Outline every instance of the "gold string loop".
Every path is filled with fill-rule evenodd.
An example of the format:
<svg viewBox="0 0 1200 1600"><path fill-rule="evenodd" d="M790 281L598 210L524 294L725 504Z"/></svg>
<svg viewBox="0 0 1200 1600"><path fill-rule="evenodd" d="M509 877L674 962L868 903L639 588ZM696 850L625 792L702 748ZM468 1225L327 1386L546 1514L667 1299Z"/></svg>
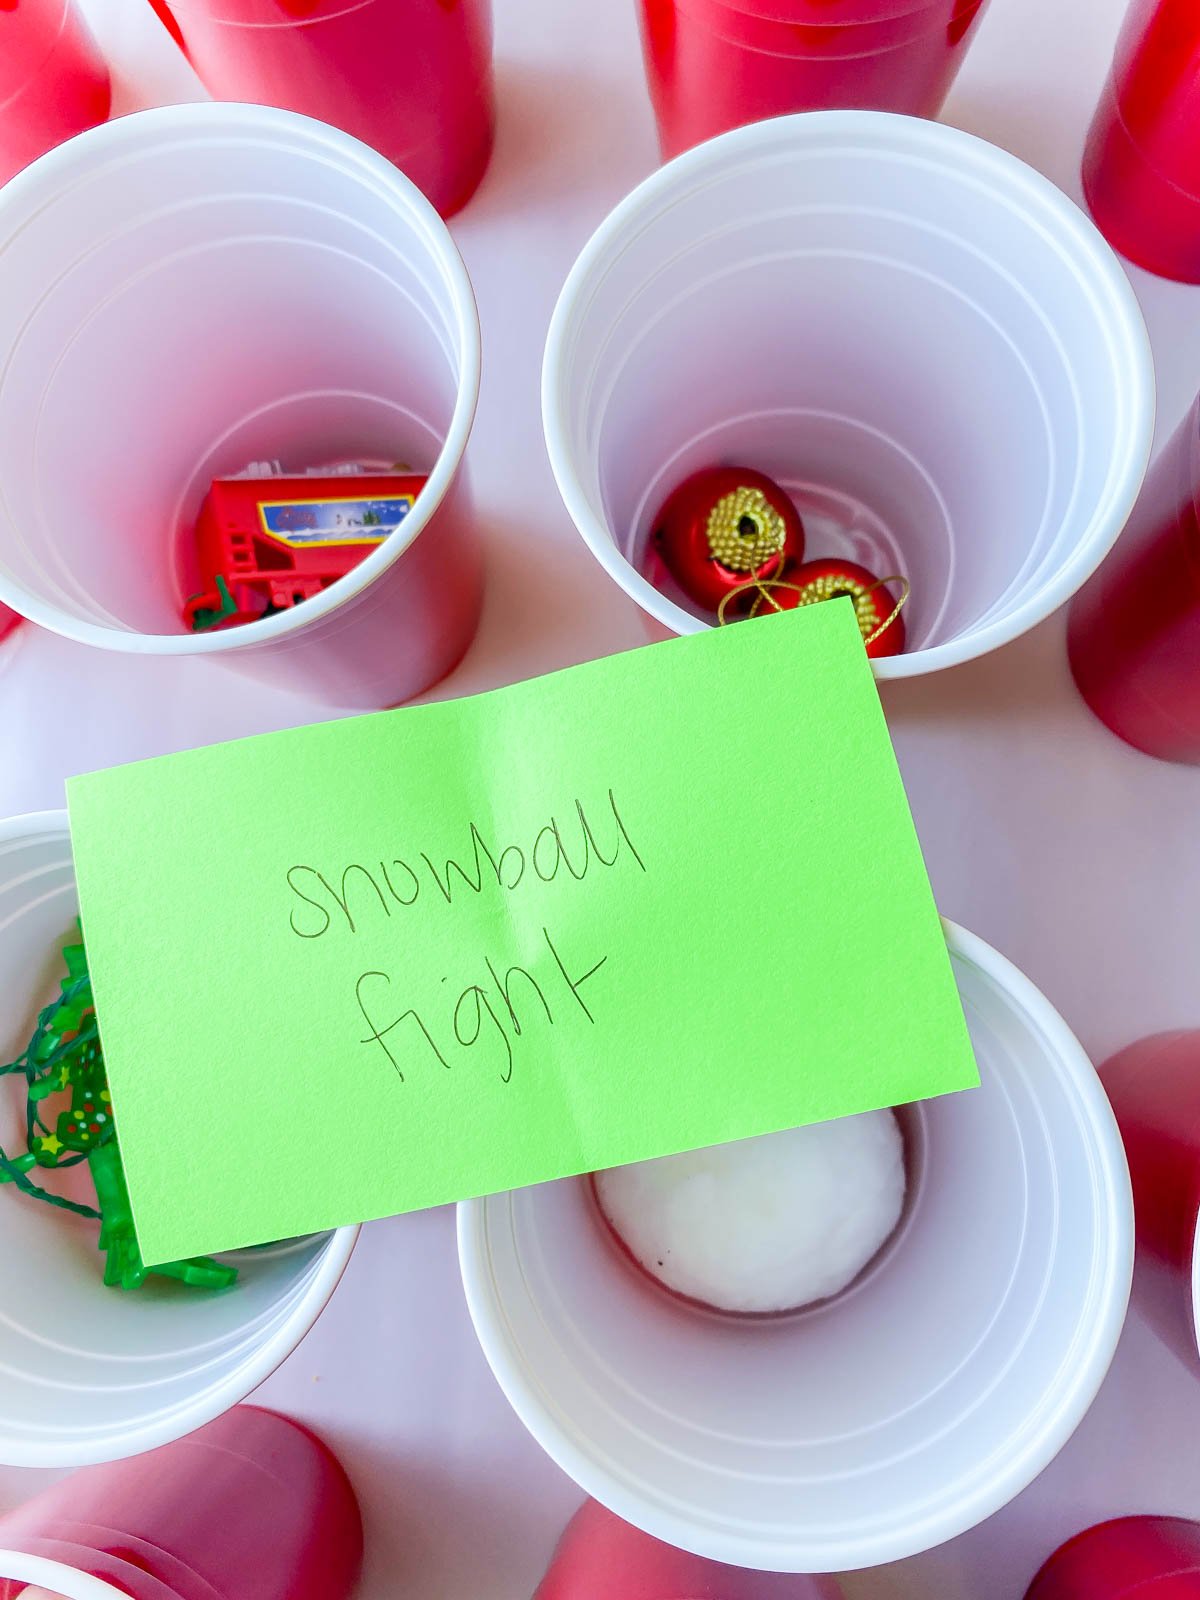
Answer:
<svg viewBox="0 0 1200 1600"><path fill-rule="evenodd" d="M798 595L798 605L821 603L822 597L811 593L812 584L798 584L773 574L755 576L726 593L720 601L717 614L719 626L735 620L728 615L729 607L736 604L753 592L754 597L747 615L756 617L766 605L777 612L786 609L773 598L774 592L787 591ZM868 634L863 634L864 646L868 646L881 636L895 621L909 599L911 587L907 579L899 573L877 579L854 592L843 590L855 603L856 614L859 600L880 590L887 590L894 584L899 586L901 592L888 615ZM776 562L777 570L782 567L782 556Z"/></svg>

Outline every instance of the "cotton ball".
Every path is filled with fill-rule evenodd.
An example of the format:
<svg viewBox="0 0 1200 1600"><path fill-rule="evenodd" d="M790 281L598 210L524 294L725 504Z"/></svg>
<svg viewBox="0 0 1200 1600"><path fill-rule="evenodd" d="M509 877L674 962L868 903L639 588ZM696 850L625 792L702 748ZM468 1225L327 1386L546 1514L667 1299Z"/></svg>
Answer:
<svg viewBox="0 0 1200 1600"><path fill-rule="evenodd" d="M741 1313L766 1313L795 1308L837 1294L857 1276L897 1227L906 1187L903 1140L893 1111L883 1110L600 1172L593 1179L603 1215L638 1263L671 1291L715 1308Z"/></svg>

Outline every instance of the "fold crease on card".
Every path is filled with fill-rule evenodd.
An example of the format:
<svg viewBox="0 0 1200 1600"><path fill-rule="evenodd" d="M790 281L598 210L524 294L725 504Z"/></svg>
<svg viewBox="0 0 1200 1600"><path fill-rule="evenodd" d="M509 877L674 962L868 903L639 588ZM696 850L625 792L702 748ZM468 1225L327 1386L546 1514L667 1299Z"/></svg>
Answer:
<svg viewBox="0 0 1200 1600"><path fill-rule="evenodd" d="M852 606L839 600L647 647L485 694L252 738L79 777L67 787L84 933L139 1243L149 1263L220 1251L968 1088L978 1077L935 905Z"/></svg>

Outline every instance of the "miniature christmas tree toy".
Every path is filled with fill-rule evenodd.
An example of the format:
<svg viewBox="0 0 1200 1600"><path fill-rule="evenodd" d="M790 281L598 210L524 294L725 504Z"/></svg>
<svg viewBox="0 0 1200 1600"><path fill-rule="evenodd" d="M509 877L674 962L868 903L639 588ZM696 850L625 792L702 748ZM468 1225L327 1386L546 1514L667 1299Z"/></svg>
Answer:
<svg viewBox="0 0 1200 1600"><path fill-rule="evenodd" d="M112 1100L107 1083L84 947L78 942L62 950L67 971L58 997L40 1013L34 1034L23 1054L9 1065L0 1065L0 1078L19 1075L26 1084L26 1150L13 1156L0 1147L0 1183L10 1181L29 1197L99 1221L99 1247L105 1254L104 1283L126 1289L140 1288L152 1271L195 1287L225 1289L237 1279L237 1268L204 1258L146 1268L140 1256L117 1142ZM68 1168L86 1160L97 1195L97 1210L37 1185L31 1176L32 1170Z"/></svg>
<svg viewBox="0 0 1200 1600"><path fill-rule="evenodd" d="M76 921L79 912L66 816L49 814L0 821L0 1060L9 1064L0 1078L0 1274L5 1287L5 1316L0 1319L0 1466L69 1467L133 1454L189 1433L250 1392L292 1350L318 1316L341 1275L358 1231L352 1228L224 1257L148 1267L140 1255L120 1154L120 1107L109 1096L98 1016Z"/></svg>

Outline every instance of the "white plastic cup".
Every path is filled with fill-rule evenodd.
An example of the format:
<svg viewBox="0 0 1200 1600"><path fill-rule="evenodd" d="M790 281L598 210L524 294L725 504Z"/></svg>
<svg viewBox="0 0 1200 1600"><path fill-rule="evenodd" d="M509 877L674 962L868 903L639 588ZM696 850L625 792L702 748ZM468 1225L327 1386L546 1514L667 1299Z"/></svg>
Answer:
<svg viewBox="0 0 1200 1600"><path fill-rule="evenodd" d="M908 577L907 652L873 662L878 678L905 677L966 661L1008 642L1048 615L1085 580L1115 540L1133 504L1149 458L1154 416L1152 357L1140 310L1116 258L1089 220L1052 184L1011 155L949 126L877 112L827 111L773 119L728 133L679 157L645 181L603 223L572 268L551 322L543 375L543 419L550 457L562 496L583 537L608 572L665 633L694 633L710 621L665 579L661 592L642 574L654 518L672 488L695 469L721 463L760 469L791 491L806 522L808 557L845 556L878 574Z"/></svg>
<svg viewBox="0 0 1200 1600"><path fill-rule="evenodd" d="M894 1238L862 1277L832 1301L778 1318L741 1318L697 1310L660 1289L626 1258L607 1231L586 1178L465 1202L459 1209L460 1260L468 1305L486 1357L518 1416L562 1469L615 1514L667 1543L733 1565L779 1571L838 1572L906 1558L961 1533L1002 1507L1052 1460L1086 1412L1110 1364L1125 1317L1133 1264L1133 1219L1129 1178L1117 1126L1090 1061L1044 997L1012 965L972 935L947 922L947 938L981 1073L981 1088L917 1104L903 1112L910 1168L907 1205Z"/></svg>
<svg viewBox="0 0 1200 1600"><path fill-rule="evenodd" d="M374 709L408 699L451 670L472 638L481 602L481 563L461 466L478 394L480 349L476 309L466 269L445 226L422 194L384 158L334 128L281 110L228 104L198 104L157 109L114 121L46 155L0 191L0 602L82 643L151 656L211 655L251 675L344 705ZM430 477L411 514L362 563L314 599L245 626L195 635L186 628L176 540L187 535L212 478L277 458L291 471L337 459L397 460Z"/></svg>
<svg viewBox="0 0 1200 1600"><path fill-rule="evenodd" d="M97 1224L53 1208L4 1184L0 1194L0 1464L27 1467L69 1467L118 1459L178 1439L244 1398L294 1350L321 1312L339 1282L358 1236L355 1227L224 1257L238 1266L238 1281L226 1291L203 1291L153 1277L136 1292L105 1287ZM59 991L62 946L76 937L77 897L66 814L51 812L0 821L0 1059L13 1061L25 1046L39 1011ZM0 1078L0 1142L9 1153L24 1148L24 1080ZM91 1201L85 1176L73 1197Z"/></svg>

